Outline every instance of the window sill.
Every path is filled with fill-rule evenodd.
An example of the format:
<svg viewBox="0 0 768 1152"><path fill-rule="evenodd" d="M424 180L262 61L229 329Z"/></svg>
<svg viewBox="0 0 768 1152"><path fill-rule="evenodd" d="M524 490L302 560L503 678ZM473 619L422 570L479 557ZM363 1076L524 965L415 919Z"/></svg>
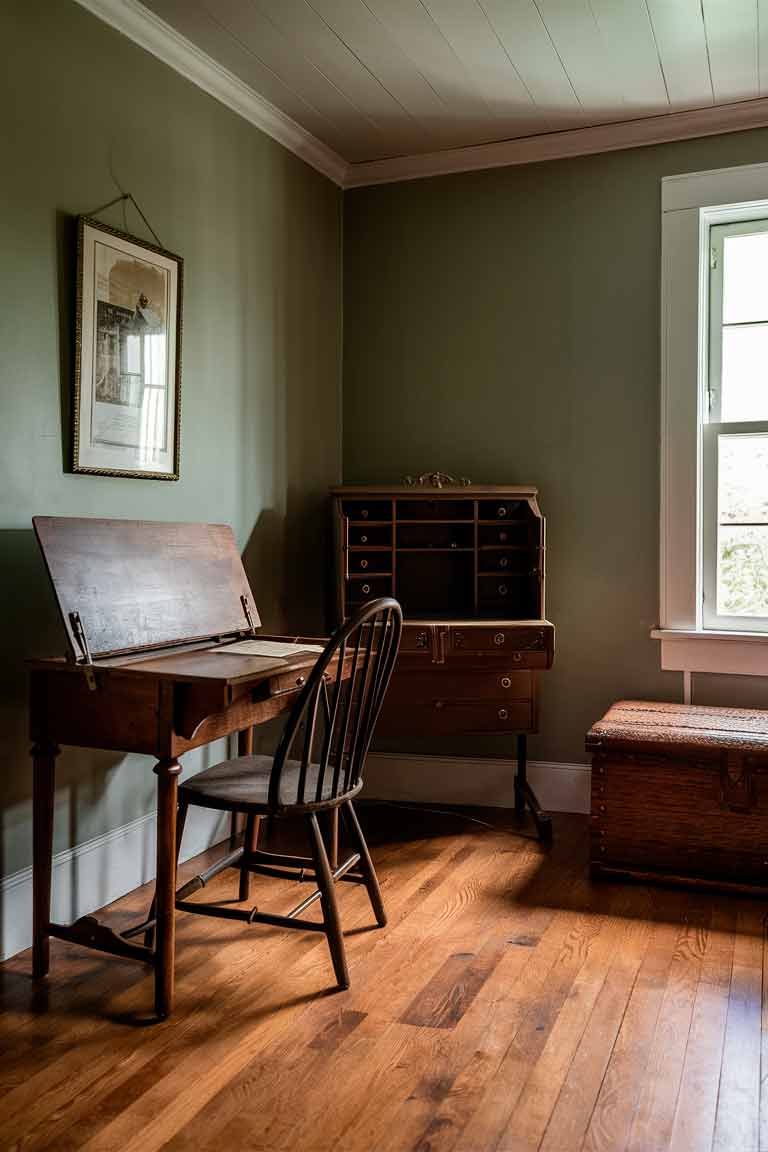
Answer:
<svg viewBox="0 0 768 1152"><path fill-rule="evenodd" d="M678 630L657 628L651 631L651 637L661 641L661 666L664 670L721 674L768 676L768 633L691 630Z"/></svg>

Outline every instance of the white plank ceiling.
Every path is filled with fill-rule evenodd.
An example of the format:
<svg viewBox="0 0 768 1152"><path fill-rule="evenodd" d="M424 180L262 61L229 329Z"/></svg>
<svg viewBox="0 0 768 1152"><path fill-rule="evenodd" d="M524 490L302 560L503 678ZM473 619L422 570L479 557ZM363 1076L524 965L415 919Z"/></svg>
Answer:
<svg viewBox="0 0 768 1152"><path fill-rule="evenodd" d="M768 89L768 0L142 0L151 11L349 163L436 152L743 101L765 96Z"/></svg>

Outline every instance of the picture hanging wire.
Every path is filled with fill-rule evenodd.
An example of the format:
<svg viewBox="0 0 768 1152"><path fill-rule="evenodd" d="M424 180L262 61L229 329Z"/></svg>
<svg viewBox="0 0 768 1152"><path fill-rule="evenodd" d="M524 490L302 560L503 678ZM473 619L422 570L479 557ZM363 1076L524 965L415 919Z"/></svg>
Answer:
<svg viewBox="0 0 768 1152"><path fill-rule="evenodd" d="M153 236L157 244L160 248L164 247L160 239L140 207L134 196L129 193L124 193L86 214L88 216L95 217L108 209L118 203L129 201L132 203L147 228Z"/></svg>

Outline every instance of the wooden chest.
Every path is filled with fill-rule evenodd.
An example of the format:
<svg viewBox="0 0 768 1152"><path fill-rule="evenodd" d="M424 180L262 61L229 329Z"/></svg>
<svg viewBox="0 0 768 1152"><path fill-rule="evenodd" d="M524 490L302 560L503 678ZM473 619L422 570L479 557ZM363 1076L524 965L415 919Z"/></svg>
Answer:
<svg viewBox="0 0 768 1152"><path fill-rule="evenodd" d="M735 887L768 886L768 711L719 708L654 702L620 701L587 734L587 749L592 755L591 862L595 873L618 873Z"/></svg>

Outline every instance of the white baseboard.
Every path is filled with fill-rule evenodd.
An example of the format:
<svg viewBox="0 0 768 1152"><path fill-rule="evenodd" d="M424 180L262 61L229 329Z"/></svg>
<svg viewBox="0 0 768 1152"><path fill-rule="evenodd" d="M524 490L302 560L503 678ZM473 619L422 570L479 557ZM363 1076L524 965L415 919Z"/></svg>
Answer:
<svg viewBox="0 0 768 1152"><path fill-rule="evenodd" d="M67 923L106 905L154 878L156 829L154 812L54 856L52 884L52 920ZM5 877L0 884L0 952L4 960L28 948L32 942L32 867ZM182 859L186 860L226 838L229 832L228 814L202 809L191 809L184 833Z"/></svg>
<svg viewBox="0 0 768 1152"><path fill-rule="evenodd" d="M415 802L510 807L514 804L513 779L515 768L514 760L426 756L411 756L407 754L373 753L367 757L364 797L371 798ZM529 761L528 778L543 808L554 812L589 813L591 769L588 764Z"/></svg>

